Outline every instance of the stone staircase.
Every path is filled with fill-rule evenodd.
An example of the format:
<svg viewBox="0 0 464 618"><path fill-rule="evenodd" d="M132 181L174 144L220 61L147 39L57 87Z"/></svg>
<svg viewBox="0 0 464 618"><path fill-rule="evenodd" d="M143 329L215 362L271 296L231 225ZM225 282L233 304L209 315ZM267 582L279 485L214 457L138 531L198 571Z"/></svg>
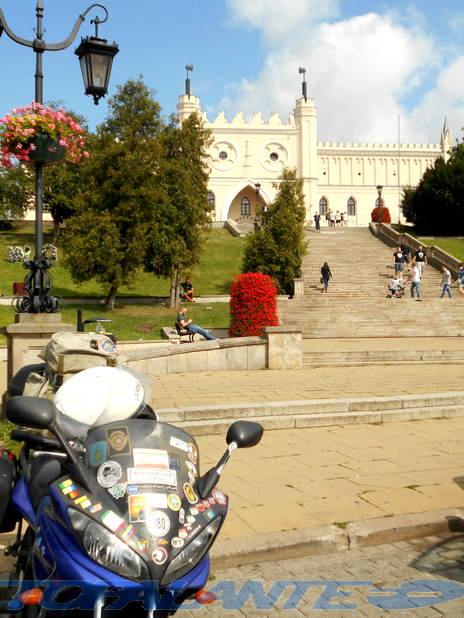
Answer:
<svg viewBox="0 0 464 618"><path fill-rule="evenodd" d="M304 296L279 305L279 314L283 324L301 327L303 338L406 337L461 336L464 332L464 302L455 285L451 288L453 297L440 299L441 272L430 266L426 267L421 284L421 302L413 301L410 297L407 269L403 277L406 293L404 298L387 298L389 281L394 277L393 250L374 236L368 228L323 227L320 234L307 232L309 244L303 263L302 272L304 279ZM321 267L326 260L334 277L330 280L328 293L323 293L323 285L319 283ZM356 364L354 356L351 361Z"/></svg>

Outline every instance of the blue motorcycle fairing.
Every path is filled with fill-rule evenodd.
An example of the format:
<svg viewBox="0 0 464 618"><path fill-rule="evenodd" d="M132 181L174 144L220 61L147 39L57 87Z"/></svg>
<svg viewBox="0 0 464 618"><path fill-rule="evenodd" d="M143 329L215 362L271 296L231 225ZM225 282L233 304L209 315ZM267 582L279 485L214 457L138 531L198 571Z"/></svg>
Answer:
<svg viewBox="0 0 464 618"><path fill-rule="evenodd" d="M24 476L21 476L18 481L13 491L12 499L15 507L21 515L28 523L31 527L35 528L36 515L33 509L29 495L28 487L25 480Z"/></svg>

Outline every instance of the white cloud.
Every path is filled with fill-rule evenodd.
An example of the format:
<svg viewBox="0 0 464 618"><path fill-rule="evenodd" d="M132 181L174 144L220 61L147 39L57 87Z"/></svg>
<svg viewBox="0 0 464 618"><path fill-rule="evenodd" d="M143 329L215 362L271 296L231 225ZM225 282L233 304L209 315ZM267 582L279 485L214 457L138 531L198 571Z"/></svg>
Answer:
<svg viewBox="0 0 464 618"><path fill-rule="evenodd" d="M262 111L265 116L277 110L284 121L293 108L295 100L301 96L301 76L297 73L300 66L307 69L308 96L314 98L318 113L318 139L325 141L397 141L397 117L401 115L402 141L438 141L444 118L450 105L459 107L464 121L463 105L464 87L460 87L459 72L462 68L459 61L445 70L446 54L433 37L423 29L424 20L409 20L407 26L400 22L408 17L391 12L383 15L372 12L341 21L334 21L338 13L338 1L292 0L290 11L288 2L273 0L226 0L235 21L260 30L269 51L259 76L255 81L243 80L239 83L229 84L227 96L222 99L221 107L229 118L236 111L243 111L247 118L255 111ZM320 21L329 18L333 21Z"/></svg>

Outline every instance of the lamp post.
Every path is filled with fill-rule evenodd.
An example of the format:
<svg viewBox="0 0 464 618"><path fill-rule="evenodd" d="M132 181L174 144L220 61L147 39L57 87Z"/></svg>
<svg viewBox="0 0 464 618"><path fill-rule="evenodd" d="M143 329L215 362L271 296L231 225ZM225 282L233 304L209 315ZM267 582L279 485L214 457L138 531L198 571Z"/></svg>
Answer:
<svg viewBox="0 0 464 618"><path fill-rule="evenodd" d="M254 229L256 232L259 228L258 208L259 206L259 194L261 186L261 184L259 183L255 183L256 198L255 211L254 225Z"/></svg>
<svg viewBox="0 0 464 618"><path fill-rule="evenodd" d="M75 39L87 13L94 7L99 7L105 11L105 18L101 21L97 15L90 23L95 25L95 37L84 38L75 52L79 59L85 87L85 94L93 96L95 105L107 92L113 57L120 51L115 43L109 44L98 36L98 26L109 18L107 9L102 4L93 4L78 17L68 38L61 43L47 44L43 38L44 32L42 24L44 8L42 0L38 0L36 7L37 26L35 30L36 38L32 41L18 37L9 27L0 7L0 37L3 30L11 40L19 44L33 49L36 56L35 89L35 102L43 105L43 87L42 56L45 51L60 51L70 46ZM37 161L35 165L35 260L26 262L23 265L31 271L25 278L25 286L26 296L18 297L13 308L20 313L55 313L60 309L57 298L49 295L52 288L51 277L47 270L53 266L53 261L43 255L43 162Z"/></svg>
<svg viewBox="0 0 464 618"><path fill-rule="evenodd" d="M382 220L381 216L382 204L382 200L381 198L383 186L379 185L375 188L377 188L378 194L378 219L379 227Z"/></svg>

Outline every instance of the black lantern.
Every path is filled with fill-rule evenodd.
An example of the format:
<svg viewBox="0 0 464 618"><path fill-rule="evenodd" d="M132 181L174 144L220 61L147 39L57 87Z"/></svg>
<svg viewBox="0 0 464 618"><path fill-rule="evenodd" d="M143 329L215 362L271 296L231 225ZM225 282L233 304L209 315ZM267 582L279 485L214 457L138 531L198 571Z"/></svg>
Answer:
<svg viewBox="0 0 464 618"><path fill-rule="evenodd" d="M104 97L107 93L113 58L119 51L118 46L114 43L109 45L106 40L95 37L87 37L82 39L80 45L74 52L79 58L85 89L85 94L94 96L94 102L97 106L100 98Z"/></svg>

